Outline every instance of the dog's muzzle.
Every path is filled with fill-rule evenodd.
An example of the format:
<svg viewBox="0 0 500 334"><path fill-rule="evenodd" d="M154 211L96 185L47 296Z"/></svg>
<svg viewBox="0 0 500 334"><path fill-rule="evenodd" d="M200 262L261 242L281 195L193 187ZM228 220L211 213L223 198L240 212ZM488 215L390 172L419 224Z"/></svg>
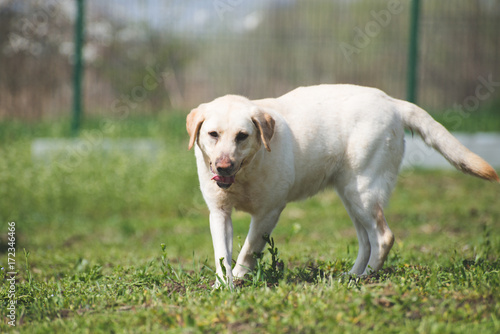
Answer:
<svg viewBox="0 0 500 334"><path fill-rule="evenodd" d="M235 175L223 176L225 175L220 175L214 172L212 168L212 163L210 166L210 170L213 176L211 180L214 180L220 188L224 189L228 189L235 181Z"/></svg>

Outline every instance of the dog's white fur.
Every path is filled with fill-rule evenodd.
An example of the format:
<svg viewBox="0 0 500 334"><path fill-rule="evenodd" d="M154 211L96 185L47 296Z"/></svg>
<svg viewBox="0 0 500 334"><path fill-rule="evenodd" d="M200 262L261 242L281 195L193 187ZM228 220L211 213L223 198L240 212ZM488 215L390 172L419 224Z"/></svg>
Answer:
<svg viewBox="0 0 500 334"><path fill-rule="evenodd" d="M210 227L213 240L217 276L223 277L220 258L224 264L228 283L232 284L233 277L242 277L255 266L254 254L262 251L265 245L263 236L271 234L283 209L288 202L306 198L327 187L333 187L341 198L356 228L359 244L358 256L350 272L356 274L368 274L381 268L394 242L394 237L384 217L383 209L396 182L404 151L404 127L417 132L426 143L438 151L459 170L488 180L498 180L497 174L489 164L463 146L440 124L435 121L422 109L410 103L395 99L376 89L351 85L321 85L296 89L276 99L250 100L241 96L227 95L193 109L187 118L187 129L190 136L189 149L194 145L201 190L210 211ZM233 271L231 271L233 233L231 215L233 208L251 213L250 229ZM217 175L234 177L234 183L221 184L212 178Z"/></svg>

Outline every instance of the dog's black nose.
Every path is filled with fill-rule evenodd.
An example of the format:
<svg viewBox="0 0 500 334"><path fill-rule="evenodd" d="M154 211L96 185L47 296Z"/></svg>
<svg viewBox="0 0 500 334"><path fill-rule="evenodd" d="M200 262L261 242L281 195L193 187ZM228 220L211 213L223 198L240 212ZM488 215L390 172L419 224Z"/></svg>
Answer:
<svg viewBox="0 0 500 334"><path fill-rule="evenodd" d="M234 164L232 160L226 157L222 157L222 158L216 160L215 165L218 174L222 176L230 176L232 173L234 169Z"/></svg>
<svg viewBox="0 0 500 334"><path fill-rule="evenodd" d="M234 165L232 164L228 167L217 167L217 171L219 175L224 176L230 176L232 174L233 168Z"/></svg>

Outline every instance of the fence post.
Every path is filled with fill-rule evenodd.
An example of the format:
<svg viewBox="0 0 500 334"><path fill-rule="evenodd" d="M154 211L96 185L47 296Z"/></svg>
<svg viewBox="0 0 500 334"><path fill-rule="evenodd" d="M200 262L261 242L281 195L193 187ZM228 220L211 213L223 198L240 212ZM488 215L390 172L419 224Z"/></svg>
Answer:
<svg viewBox="0 0 500 334"><path fill-rule="evenodd" d="M73 82L73 106L72 108L73 114L71 126L71 131L73 136L77 135L81 124L82 112L82 90L83 68L83 62L82 53L84 38L84 0L76 0L77 10L75 24L74 42L75 48L74 47Z"/></svg>
<svg viewBox="0 0 500 334"><path fill-rule="evenodd" d="M413 103L417 103L418 75L417 77L418 69L418 36L419 18L419 14L420 0L411 0L410 18L409 37L408 57L407 70L407 100Z"/></svg>

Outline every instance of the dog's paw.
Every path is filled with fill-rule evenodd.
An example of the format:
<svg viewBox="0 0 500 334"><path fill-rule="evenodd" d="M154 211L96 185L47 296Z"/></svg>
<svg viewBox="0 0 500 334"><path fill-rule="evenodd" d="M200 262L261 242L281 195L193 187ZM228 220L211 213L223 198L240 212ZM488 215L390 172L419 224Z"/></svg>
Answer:
<svg viewBox="0 0 500 334"><path fill-rule="evenodd" d="M233 270L233 278L238 279L244 279L246 275L251 271L239 265L237 265Z"/></svg>
<svg viewBox="0 0 500 334"><path fill-rule="evenodd" d="M230 290L232 290L234 286L232 278L230 281L224 280L217 278L212 286L212 289L216 290L219 289L223 289L227 288Z"/></svg>

